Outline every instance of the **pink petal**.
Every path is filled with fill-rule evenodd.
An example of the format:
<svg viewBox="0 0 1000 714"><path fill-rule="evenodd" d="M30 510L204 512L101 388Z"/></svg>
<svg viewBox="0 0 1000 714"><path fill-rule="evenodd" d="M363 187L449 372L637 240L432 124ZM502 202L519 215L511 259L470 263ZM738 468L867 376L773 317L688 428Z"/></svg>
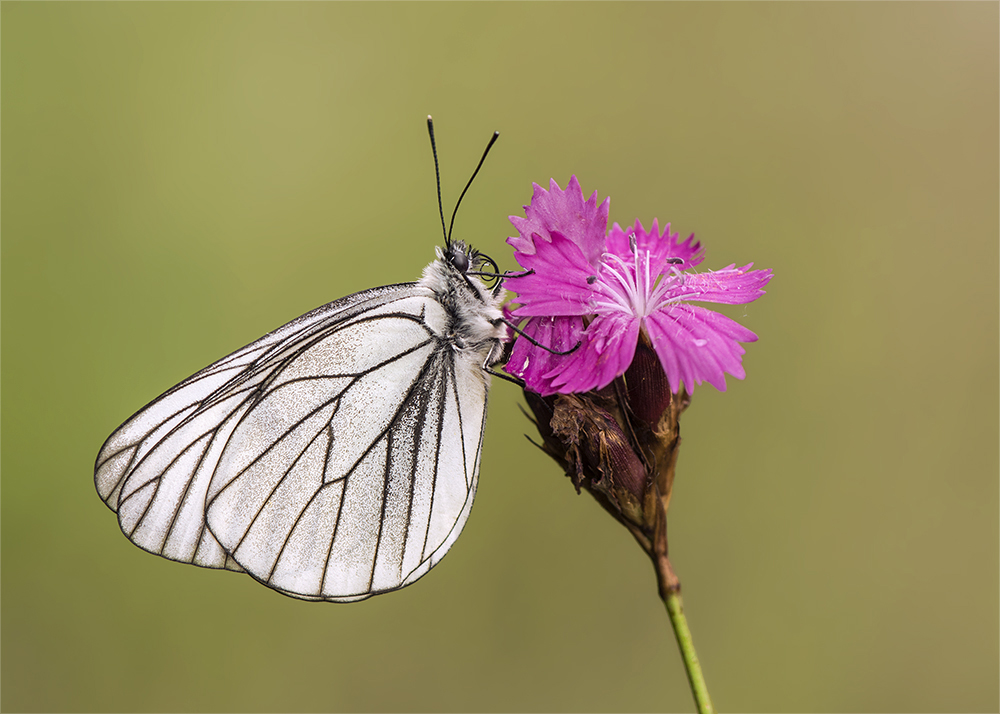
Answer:
<svg viewBox="0 0 1000 714"><path fill-rule="evenodd" d="M677 294L683 295L683 300L712 302L726 304L742 304L751 302L765 294L763 287L767 285L773 275L771 269L750 271L751 263L740 268L731 265L721 270L697 274L686 274L682 283L675 289L668 293L667 297L673 297Z"/></svg>
<svg viewBox="0 0 1000 714"><path fill-rule="evenodd" d="M532 344L521 335L515 341L510 358L505 367L506 372L524 379L527 389L543 395L553 394L556 390L552 387L551 378L544 376L565 360L566 356L556 355ZM572 348L582 339L583 323L580 317L529 318L521 330L540 344L546 346L555 351L566 351Z"/></svg>
<svg viewBox="0 0 1000 714"><path fill-rule="evenodd" d="M606 316L598 316L587 327L583 334L583 342L577 350L563 359L548 376L555 391L562 393L584 392L606 386L629 367L633 358L638 340L640 321L630 316L620 313Z"/></svg>
<svg viewBox="0 0 1000 714"><path fill-rule="evenodd" d="M670 223L666 225L661 233L658 226L658 222L655 218L648 233L638 219L630 229L623 229L616 223L612 226L607 239L608 251L617 255L627 261L632 261L632 253L629 236L633 236L637 250L645 250L650 252L651 267L658 274L671 269L686 270L694 267L704 260L704 250L699 242L695 242L693 234L682 242L678 242L678 234L670 232ZM676 263L674 259L679 259L681 263Z"/></svg>
<svg viewBox="0 0 1000 714"><path fill-rule="evenodd" d="M699 241L695 241L693 232L688 238L681 242L676 243L672 248L671 256L680 258L684 261L680 268L684 270L694 267L702 263L705 257L705 250Z"/></svg>
<svg viewBox="0 0 1000 714"><path fill-rule="evenodd" d="M507 242L519 252L529 254L535 252L537 243L547 241L553 232L559 232L578 245L590 263L597 266L604 251L605 238L610 202L609 197L598 206L596 190L585 203L578 180L574 174L564 192L554 179L550 180L550 188L548 192L535 183L531 203L525 207L525 217L509 216L510 221L518 231L519 236L508 238Z"/></svg>
<svg viewBox="0 0 1000 714"><path fill-rule="evenodd" d="M533 274L508 278L505 285L518 293L517 301L522 305L512 312L516 317L582 315L590 312L589 301L593 291L588 280L596 272L577 245L557 232L553 232L549 242L539 241L535 244L536 251L533 255L515 251L515 257L524 268L534 270Z"/></svg>
<svg viewBox="0 0 1000 714"><path fill-rule="evenodd" d="M673 392L677 393L682 382L690 393L696 385L706 381L722 391L726 389L725 372L741 380L746 375L740 358L746 352L739 343L756 341L757 335L722 314L697 306L682 304L675 304L646 318L645 326L653 346L660 358Z"/></svg>

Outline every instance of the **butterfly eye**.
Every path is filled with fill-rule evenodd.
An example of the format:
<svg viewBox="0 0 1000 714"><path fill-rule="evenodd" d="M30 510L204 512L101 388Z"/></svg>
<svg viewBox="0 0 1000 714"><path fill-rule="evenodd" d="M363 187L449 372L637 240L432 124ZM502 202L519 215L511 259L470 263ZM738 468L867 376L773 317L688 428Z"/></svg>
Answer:
<svg viewBox="0 0 1000 714"><path fill-rule="evenodd" d="M449 262L458 270L463 274L467 272L470 266L469 256L461 249L456 246L453 246L449 254Z"/></svg>

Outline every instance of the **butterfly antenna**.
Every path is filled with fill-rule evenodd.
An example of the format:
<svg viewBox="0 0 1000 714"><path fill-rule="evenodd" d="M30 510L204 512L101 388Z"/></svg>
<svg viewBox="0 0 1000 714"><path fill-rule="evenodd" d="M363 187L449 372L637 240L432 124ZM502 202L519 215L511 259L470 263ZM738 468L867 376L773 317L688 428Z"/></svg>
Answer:
<svg viewBox="0 0 1000 714"><path fill-rule="evenodd" d="M461 202L483 164L492 147L499 137L499 132L495 130L475 170L469 180L465 188L461 194L456 204L446 236L446 240L450 245L450 239L456 215Z"/></svg>
<svg viewBox="0 0 1000 714"><path fill-rule="evenodd" d="M439 214L441 222L443 235L446 243L446 248L450 243L449 232L445 230L445 221L443 213L439 167L432 116L428 114L427 119L427 125L431 143L435 169L438 202L439 206Z"/></svg>

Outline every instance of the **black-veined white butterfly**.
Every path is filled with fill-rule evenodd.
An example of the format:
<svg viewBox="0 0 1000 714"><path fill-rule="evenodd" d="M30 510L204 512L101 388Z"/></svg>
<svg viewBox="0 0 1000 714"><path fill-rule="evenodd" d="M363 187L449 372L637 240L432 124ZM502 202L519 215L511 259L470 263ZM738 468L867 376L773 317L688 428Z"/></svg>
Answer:
<svg viewBox="0 0 1000 714"><path fill-rule="evenodd" d="M117 514L121 530L139 547L172 560L244 572L286 595L313 600L352 601L404 587L427 573L453 545L468 518L477 486L491 367L502 361L507 332L500 307L504 294L499 275L492 290L478 278L481 269L496 263L461 242L450 240L450 228L445 234L445 244L417 282L373 288L330 303L296 319L188 378L137 412L107 439L96 460L95 483L102 500Z"/></svg>

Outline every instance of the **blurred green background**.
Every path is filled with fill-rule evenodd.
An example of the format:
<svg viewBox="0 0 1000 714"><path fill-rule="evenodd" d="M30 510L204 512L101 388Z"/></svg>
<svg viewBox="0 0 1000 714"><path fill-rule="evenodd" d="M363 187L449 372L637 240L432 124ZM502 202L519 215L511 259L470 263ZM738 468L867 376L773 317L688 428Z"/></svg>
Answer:
<svg viewBox="0 0 1000 714"><path fill-rule="evenodd" d="M578 175L585 191L612 196L611 220L660 219L706 243L709 269L753 261L776 272L766 298L729 312L761 336L745 357L748 378L723 394L704 384L688 412L670 522L672 554L710 689L720 709L754 711L997 711L998 701L998 7L996 3L782 4L201 4L4 2L2 6L2 700L4 711L389 710L690 711L691 698L650 566L628 534L527 442L516 387L495 382L477 505L463 537L434 573L404 591L349 606L295 602L238 575L170 563L131 546L92 488L93 461L104 438L138 407L198 369L314 306L370 286L415 279L440 240L425 114L436 116L446 206L451 206L494 128L503 135L463 206L455 232L512 269L507 218L529 200L532 183Z"/></svg>

